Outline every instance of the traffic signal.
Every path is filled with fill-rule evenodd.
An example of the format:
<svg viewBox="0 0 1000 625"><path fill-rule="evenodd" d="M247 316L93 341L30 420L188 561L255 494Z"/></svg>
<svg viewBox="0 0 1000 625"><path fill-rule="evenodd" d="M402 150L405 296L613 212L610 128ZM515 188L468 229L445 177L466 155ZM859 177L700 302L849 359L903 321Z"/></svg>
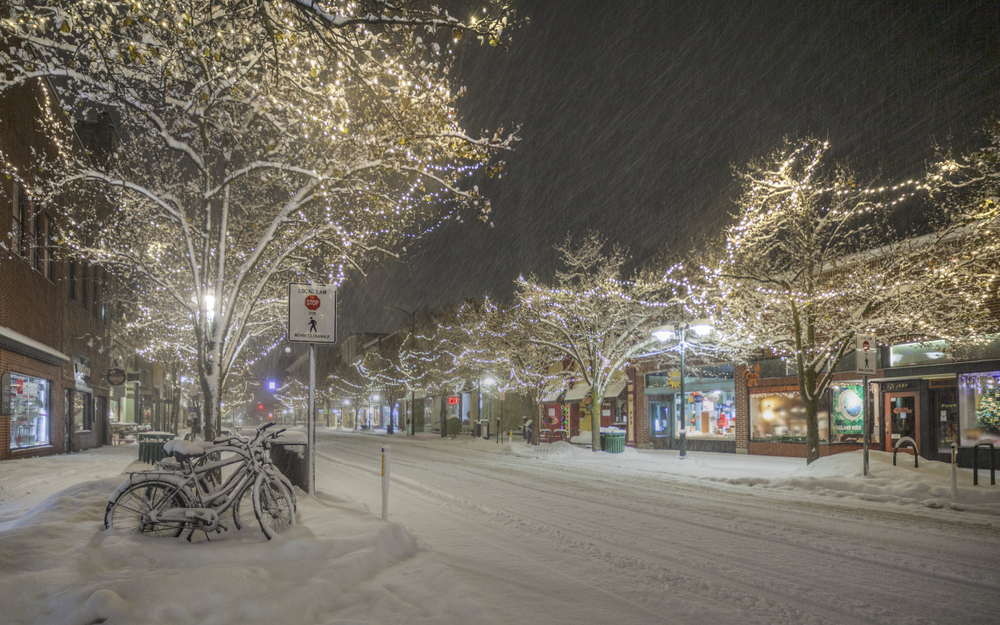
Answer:
<svg viewBox="0 0 1000 625"><path fill-rule="evenodd" d="M261 402L259 405L258 403L258 410L263 411L265 407L264 406Z"/></svg>
<svg viewBox="0 0 1000 625"><path fill-rule="evenodd" d="M268 390L272 391L276 390L276 380L268 380L267 385Z"/></svg>

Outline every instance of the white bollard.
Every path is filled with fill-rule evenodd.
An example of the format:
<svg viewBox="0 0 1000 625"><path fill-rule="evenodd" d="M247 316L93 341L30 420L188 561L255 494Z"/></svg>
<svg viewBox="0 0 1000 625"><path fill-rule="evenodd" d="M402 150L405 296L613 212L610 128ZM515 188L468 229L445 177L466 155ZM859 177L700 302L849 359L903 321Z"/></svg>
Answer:
<svg viewBox="0 0 1000 625"><path fill-rule="evenodd" d="M951 446L952 458L951 492L952 499L956 499L958 494L957 481L957 445L953 442Z"/></svg>
<svg viewBox="0 0 1000 625"><path fill-rule="evenodd" d="M385 445L382 449L382 521L388 521L388 497L389 487L390 465L390 447Z"/></svg>

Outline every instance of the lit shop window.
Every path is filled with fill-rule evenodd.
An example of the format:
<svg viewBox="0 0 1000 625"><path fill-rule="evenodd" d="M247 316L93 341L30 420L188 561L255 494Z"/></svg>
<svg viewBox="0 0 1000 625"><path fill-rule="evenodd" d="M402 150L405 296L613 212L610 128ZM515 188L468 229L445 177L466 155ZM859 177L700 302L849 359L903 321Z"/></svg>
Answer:
<svg viewBox="0 0 1000 625"><path fill-rule="evenodd" d="M805 443L807 430L805 405L797 391L772 392L751 395L750 402L751 438L758 441L771 442L786 442ZM827 442L829 434L830 417L829 394L824 394L824 400L821 400L817 415L820 441Z"/></svg>
<svg viewBox="0 0 1000 625"><path fill-rule="evenodd" d="M961 431L961 445L966 446L974 445L976 441L985 438L1000 444L1000 371L994 371L959 375L959 427Z"/></svg>
<svg viewBox="0 0 1000 625"><path fill-rule="evenodd" d="M735 424L734 395L732 391L718 389L702 392L693 392L686 395L688 405L684 415L687 423L678 422L679 430L684 430L689 438L735 438ZM677 414L678 419L682 418Z"/></svg>
<svg viewBox="0 0 1000 625"><path fill-rule="evenodd" d="M50 383L46 380L12 372L10 376L10 394L11 410L10 423L10 449L18 449L41 446L50 444L50 402L49 397Z"/></svg>

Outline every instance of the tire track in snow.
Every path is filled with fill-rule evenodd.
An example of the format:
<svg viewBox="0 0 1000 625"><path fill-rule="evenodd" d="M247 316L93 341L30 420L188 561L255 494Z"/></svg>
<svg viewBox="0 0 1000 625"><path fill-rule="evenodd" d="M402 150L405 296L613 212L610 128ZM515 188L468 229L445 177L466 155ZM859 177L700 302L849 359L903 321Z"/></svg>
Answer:
<svg viewBox="0 0 1000 625"><path fill-rule="evenodd" d="M779 530L768 527L767 513L778 507L801 508L788 501L760 503L748 494L719 493L723 498L740 500L742 517L713 522L700 520L727 514L726 504L698 487L650 478L601 474L583 477L577 467L513 464L504 457L482 452L441 453L440 446L410 444L398 446L407 451L393 456L393 463L445 483L489 484L493 497L517 502L518 515L475 500L475 495L457 495L452 490L430 487L418 480L405 479L410 488L419 487L427 498L447 501L458 514L474 512L502 532L528 523L529 532L610 568L630 572L642 571L643 582L637 586L664 593L664 582L673 587L667 592L678 591L710 601L721 601L757 616L768 615L764 622L799 622L821 613L830 622L878 622L903 616L877 606L890 604L886 601L853 601L843 595L824 595L824 604L801 599L814 593L818 582L798 583L797 568L814 556L789 558L795 564L775 583L761 575L760 564L767 555L765 548L748 546L749 541L764 541L781 550L804 550L840 560L861 557L852 569L862 578L877 580L902 576L916 579L899 580L904 587L927 587L921 576L932 575L937 586L953 572L936 565L915 574L896 562L863 553L870 545L837 549L837 544L815 546L815 540L801 534L807 527ZM552 509L596 506L606 507L611 520L625 512L645 519L633 530L627 527L590 528L572 520L572 513L556 516ZM657 548L654 531L668 525L678 532L699 531L710 537L699 536L697 549L675 542L666 554ZM839 512L823 504L810 504L797 511L804 527L820 516ZM664 514L665 504L651 497L685 497L666 505L686 505L675 513ZM604 489L621 487L623 480L635 497L628 502ZM575 493L581 481L589 483L598 482L602 490L588 490L585 497ZM372 457L364 452L338 445L337 450L355 457ZM931 622L936 618L911 615L907 622ZM543 487L538 477L540 469L553 487ZM893 514L918 525L925 519ZM952 597L943 603L954 603L955 587L943 593ZM918 563L922 553L907 557L910 564ZM732 597L734 585L743 589L739 598ZM649 544L649 548L637 553L633 545ZM424 460L407 458L411 455L427 454ZM394 481L400 481L402 471L394 471ZM750 510L760 518L745 518ZM995 590L996 584L983 582L984 586ZM761 594L771 604L760 605ZM739 531L741 521L751 528ZM343 458L326 457L340 463ZM969 576L958 576L966 584ZM613 539L616 532L624 539Z"/></svg>

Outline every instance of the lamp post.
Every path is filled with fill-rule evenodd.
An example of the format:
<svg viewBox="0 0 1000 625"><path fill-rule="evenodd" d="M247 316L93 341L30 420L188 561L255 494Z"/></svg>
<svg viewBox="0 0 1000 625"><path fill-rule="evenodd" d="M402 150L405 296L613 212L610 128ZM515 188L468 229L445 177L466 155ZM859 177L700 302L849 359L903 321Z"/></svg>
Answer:
<svg viewBox="0 0 1000 625"><path fill-rule="evenodd" d="M491 376L487 376L485 379L477 378L477 390L478 408L477 413L478 421L482 421L483 417L482 412L484 405L482 397L482 386L484 385L489 386L495 384L496 380ZM473 426L473 431L476 431Z"/></svg>
<svg viewBox="0 0 1000 625"><path fill-rule="evenodd" d="M698 319L692 322L676 327L671 324L662 325L652 330L653 336L662 342L677 338L680 351L680 384L679 389L681 404L680 422L683 429L679 433L680 441L680 458L684 459L686 455L686 428L687 424L686 411L685 382L685 359L688 333L692 331L699 337L706 337L714 330L714 323L709 319Z"/></svg>

